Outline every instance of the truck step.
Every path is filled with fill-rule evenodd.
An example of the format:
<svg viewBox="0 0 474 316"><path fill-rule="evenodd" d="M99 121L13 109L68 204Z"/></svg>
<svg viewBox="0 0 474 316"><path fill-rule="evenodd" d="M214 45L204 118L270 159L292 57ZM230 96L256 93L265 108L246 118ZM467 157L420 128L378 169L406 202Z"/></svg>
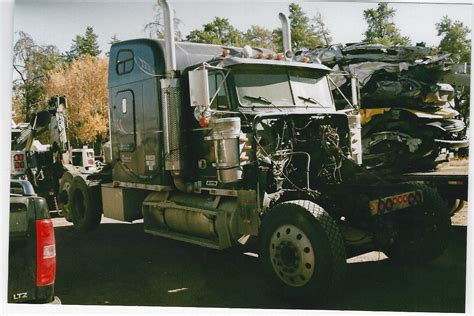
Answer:
<svg viewBox="0 0 474 316"><path fill-rule="evenodd" d="M144 229L145 232L153 235L167 238L190 243L209 248L220 250L226 248L219 244L218 240L213 240L192 236L168 230L156 228L157 229Z"/></svg>

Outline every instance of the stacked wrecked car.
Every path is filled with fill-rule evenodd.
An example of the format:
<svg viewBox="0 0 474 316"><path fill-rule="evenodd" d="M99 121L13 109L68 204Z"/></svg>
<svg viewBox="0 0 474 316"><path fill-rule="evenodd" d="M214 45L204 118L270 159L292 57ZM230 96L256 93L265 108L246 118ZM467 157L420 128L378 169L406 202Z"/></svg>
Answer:
<svg viewBox="0 0 474 316"><path fill-rule="evenodd" d="M295 59L301 61L321 62L334 70L331 82L336 105L340 111L350 106L343 95L350 95L351 87L351 77L356 77L361 101L360 108L363 143L363 160L367 167L390 171L413 171L434 169L438 163L445 161L459 148L468 147L468 141L464 138L466 125L455 108L456 90L448 76L453 73L449 54L438 54L435 49L422 46L391 47L380 45L352 44L347 46L337 45L296 52Z"/></svg>

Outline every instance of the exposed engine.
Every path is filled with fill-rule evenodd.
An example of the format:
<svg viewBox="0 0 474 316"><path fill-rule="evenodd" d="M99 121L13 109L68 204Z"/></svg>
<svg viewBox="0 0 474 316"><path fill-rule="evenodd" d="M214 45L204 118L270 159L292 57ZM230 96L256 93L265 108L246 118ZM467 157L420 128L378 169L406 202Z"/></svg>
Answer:
<svg viewBox="0 0 474 316"><path fill-rule="evenodd" d="M341 168L344 160L351 155L349 136L346 118L338 115L322 115L320 116L289 116L282 118L269 118L261 120L256 127L257 158L262 166L269 167L268 190L274 192L282 190L292 190L305 191L315 195L314 188L321 184L338 183L342 182Z"/></svg>

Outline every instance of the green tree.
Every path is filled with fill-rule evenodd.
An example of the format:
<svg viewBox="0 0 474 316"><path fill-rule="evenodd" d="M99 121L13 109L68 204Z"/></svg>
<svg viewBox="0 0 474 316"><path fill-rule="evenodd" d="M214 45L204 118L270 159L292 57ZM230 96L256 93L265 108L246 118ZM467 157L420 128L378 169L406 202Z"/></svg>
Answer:
<svg viewBox="0 0 474 316"><path fill-rule="evenodd" d="M23 121L29 121L31 115L37 111L41 107L44 91L43 86L47 78L47 72L53 69L57 66L63 63L63 59L58 49L52 45L41 46L36 44L31 36L24 32L20 31L18 39L15 43L13 51L13 68L15 73L13 83L13 107L18 120Z"/></svg>
<svg viewBox="0 0 474 316"><path fill-rule="evenodd" d="M322 34L319 34L315 28L315 25L312 25L310 20L302 9L300 5L292 2L289 6L289 16L291 32L292 50L296 51L305 48L310 49L316 47L323 46L325 42L323 40ZM273 31L274 42L276 43L280 50L283 49L282 32L281 28L278 28Z"/></svg>
<svg viewBox="0 0 474 316"><path fill-rule="evenodd" d="M226 45L241 46L243 39L243 34L238 30L230 24L229 20L225 18L215 17L211 23L205 24L203 25L203 29L199 30L195 30L191 31L189 35L187 35L186 40L190 42L203 43L215 44L222 45Z"/></svg>
<svg viewBox="0 0 474 316"><path fill-rule="evenodd" d="M87 55L94 57L97 57L101 52L97 40L98 37L95 33L93 27L87 26L84 36L76 35L72 45L70 51L66 53L67 57L66 58L68 62L76 59L81 58Z"/></svg>
<svg viewBox="0 0 474 316"><path fill-rule="evenodd" d="M273 42L273 36L271 31L265 28L256 25L252 25L243 35L243 41L242 45L249 45L253 47L266 48L275 50L275 46Z"/></svg>
<svg viewBox="0 0 474 316"><path fill-rule="evenodd" d="M453 22L448 16L444 16L439 23L436 23L437 35L442 37L439 46L439 50L442 52L450 53L452 60L456 63L463 63L465 62L470 63L471 47L471 42L468 37L471 30L461 22L457 20Z"/></svg>
<svg viewBox="0 0 474 316"><path fill-rule="evenodd" d="M377 8L364 10L364 18L368 24L368 28L363 35L365 36L364 41L373 44L381 44L389 46L402 45L409 45L411 41L408 36L401 36L400 32L393 20L396 10L389 7L387 3L378 3Z"/></svg>
<svg viewBox="0 0 474 316"><path fill-rule="evenodd" d="M164 21L163 12L160 6L155 2L153 9L155 13L154 17L152 22L147 23L144 28L144 32L148 32L148 36L151 38L162 39L164 38ZM176 17L175 10L174 13L174 25L175 41L182 41L182 35L180 29L181 20Z"/></svg>
<svg viewBox="0 0 474 316"><path fill-rule="evenodd" d="M471 57L471 42L469 38L470 29L461 22L457 20L453 21L447 16L443 16L440 22L435 25L438 32L437 36L442 36L440 43L438 48L440 52L451 54L451 59L456 63L470 63ZM460 114L467 126L469 126L470 120L470 87L468 86L461 87L460 85L456 87L455 105L456 109L460 112Z"/></svg>

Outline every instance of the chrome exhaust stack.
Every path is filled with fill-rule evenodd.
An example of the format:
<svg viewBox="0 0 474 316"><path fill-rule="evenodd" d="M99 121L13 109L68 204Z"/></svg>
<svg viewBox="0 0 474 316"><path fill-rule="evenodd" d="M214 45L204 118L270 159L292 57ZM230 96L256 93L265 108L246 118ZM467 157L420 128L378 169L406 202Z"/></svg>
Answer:
<svg viewBox="0 0 474 316"><path fill-rule="evenodd" d="M287 58L292 58L291 36L291 30L289 21L287 16L283 13L279 13L279 18L282 24L282 33L283 47L284 53Z"/></svg>
<svg viewBox="0 0 474 316"><path fill-rule="evenodd" d="M169 79L173 78L176 70L176 55L175 51L174 28L174 15L173 10L171 6L167 0L157 0L159 6L163 9L164 23L164 29L166 45L166 55L165 59L166 67L166 74Z"/></svg>
<svg viewBox="0 0 474 316"><path fill-rule="evenodd" d="M157 0L159 6L163 9L165 41L165 58L166 78L160 80L161 89L163 130L165 170L170 170L174 179L181 177L181 172L184 168L183 137L183 130L181 114L182 103L181 96L181 91L179 79L175 78L176 74L176 59L174 35L174 24L173 9L167 0ZM176 186L181 188L181 185Z"/></svg>

